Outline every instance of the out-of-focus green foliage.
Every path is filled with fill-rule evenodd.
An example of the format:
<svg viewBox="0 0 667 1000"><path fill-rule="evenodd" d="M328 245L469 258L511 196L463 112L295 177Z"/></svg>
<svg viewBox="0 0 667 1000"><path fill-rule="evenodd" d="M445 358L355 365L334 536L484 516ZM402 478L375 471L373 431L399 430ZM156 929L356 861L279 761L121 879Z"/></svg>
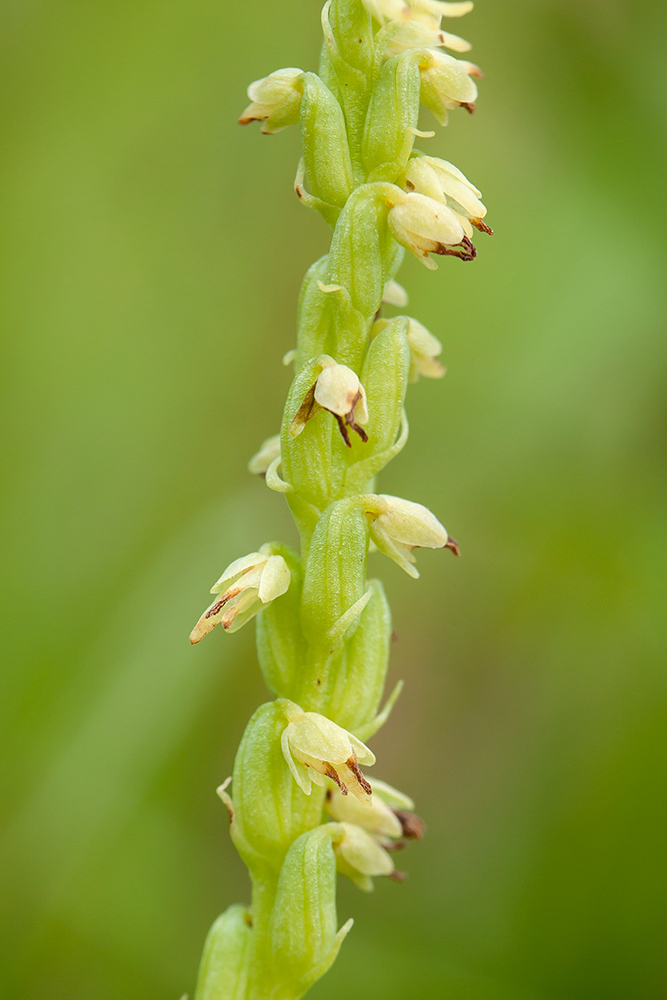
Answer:
<svg viewBox="0 0 667 1000"><path fill-rule="evenodd" d="M266 136L236 127L248 82L281 65L316 67L319 0L234 5L225 0L5 1L0 10L3 159L2 519L2 950L0 994L14 1000L174 1000L193 987L204 935L217 913L249 895L214 788L229 772L244 722L264 697L250 631L190 648L186 638L218 573L232 559L273 537L293 541L283 501L245 473L246 458L277 428L289 378L279 359L292 346L297 291L304 271L328 244L324 225L291 194L299 135ZM485 73L475 129L460 112L427 148L452 160L483 189L495 238L480 238L476 264L445 260L435 277L409 261L402 273L417 313L443 341L449 372L443 383L421 382L410 391L411 444L382 480L382 490L428 504L463 545L460 562L422 552L418 583L384 563L397 633L390 678L408 681L391 721L374 742L380 776L415 795L429 835L406 859L408 884L380 883L373 899L341 884L339 914L358 918L339 960L312 996L374 1000L658 1000L667 994L664 939L667 680L665 669L665 153L664 10L657 0L480 0L464 30Z"/></svg>

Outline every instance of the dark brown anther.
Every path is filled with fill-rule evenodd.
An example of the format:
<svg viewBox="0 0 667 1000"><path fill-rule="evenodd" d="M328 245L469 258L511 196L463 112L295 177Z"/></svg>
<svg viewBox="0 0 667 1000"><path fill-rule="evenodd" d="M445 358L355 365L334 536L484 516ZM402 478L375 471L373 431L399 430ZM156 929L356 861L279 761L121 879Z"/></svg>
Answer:
<svg viewBox="0 0 667 1000"><path fill-rule="evenodd" d="M405 873L394 870L387 877L393 881L399 883L405 881L407 878L407 873Z"/></svg>
<svg viewBox="0 0 667 1000"><path fill-rule="evenodd" d="M417 815L410 812L399 810L393 810L401 825L404 838L415 840L422 840L426 829L424 821Z"/></svg>
<svg viewBox="0 0 667 1000"><path fill-rule="evenodd" d="M471 115L475 113L476 107L474 103L466 102L461 102L460 106L464 108Z"/></svg>
<svg viewBox="0 0 667 1000"><path fill-rule="evenodd" d="M450 536L447 542L444 547L450 550L456 557L460 557L460 548L458 543L455 539Z"/></svg>
<svg viewBox="0 0 667 1000"><path fill-rule="evenodd" d="M325 772L326 776L328 777L336 783L344 796L348 794L348 789L341 780L334 768L328 763L324 762Z"/></svg>
<svg viewBox="0 0 667 1000"><path fill-rule="evenodd" d="M489 235L494 235L493 230L481 219L470 219L471 223L478 231L483 232Z"/></svg>
<svg viewBox="0 0 667 1000"><path fill-rule="evenodd" d="M476 248L470 239L465 235L460 244L452 246L443 244L439 244L435 252L440 255L447 255L456 257L464 261L470 261L476 258L477 254Z"/></svg>
<svg viewBox="0 0 667 1000"><path fill-rule="evenodd" d="M370 796L372 793L372 787L360 770L355 753L346 762L347 767L352 771L360 785L366 794Z"/></svg>

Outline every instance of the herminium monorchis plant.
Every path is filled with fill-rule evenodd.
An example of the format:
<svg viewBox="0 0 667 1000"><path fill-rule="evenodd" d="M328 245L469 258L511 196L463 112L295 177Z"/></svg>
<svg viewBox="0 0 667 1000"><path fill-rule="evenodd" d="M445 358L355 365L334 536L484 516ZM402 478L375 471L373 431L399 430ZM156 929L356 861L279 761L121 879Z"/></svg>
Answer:
<svg viewBox="0 0 667 1000"><path fill-rule="evenodd" d="M301 555L280 543L270 543L229 565L211 591L216 596L191 633L193 644L219 624L231 633L256 616L258 656L263 675L276 700L260 707L248 724L235 760L233 776L218 790L231 816L231 836L252 877L252 906L232 906L215 922L205 945L195 1000L297 1000L330 967L353 921L338 928L335 899L337 870L368 891L375 876L402 877L394 868L393 851L424 832L408 797L361 771L376 761L366 742L388 718L400 684L380 711L388 661L392 621L381 582L365 575L370 543L416 578L415 547L459 549L435 516L420 503L376 493L375 477L405 445L409 431L404 406L408 382L442 376L441 344L420 322L407 316L381 319L383 303L402 309L408 297L394 279L406 248L433 270L432 254L474 259L473 228L490 234L479 192L453 164L415 150L418 122L421 103L444 125L451 108L475 109L477 66L442 51L466 52L470 44L440 28L442 19L464 15L473 4L420 0L330 0L321 12L324 37L319 75L294 68L281 69L249 86L250 104L239 121L260 121L267 135L300 122L304 145L295 190L305 205L319 212L334 231L330 253L314 264L305 277L298 306L297 347L287 358L296 368L279 435L264 442L249 468L286 497L300 534Z"/></svg>

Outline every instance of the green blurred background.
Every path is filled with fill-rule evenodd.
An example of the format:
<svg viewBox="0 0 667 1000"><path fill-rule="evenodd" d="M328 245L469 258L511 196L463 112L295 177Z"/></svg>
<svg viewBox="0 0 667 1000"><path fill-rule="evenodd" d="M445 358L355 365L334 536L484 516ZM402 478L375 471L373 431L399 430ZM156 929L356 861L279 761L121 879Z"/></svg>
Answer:
<svg viewBox="0 0 667 1000"><path fill-rule="evenodd" d="M276 431L289 377L279 360L293 344L295 300L303 271L328 246L326 225L299 205L291 190L299 143L296 129L270 139L236 125L248 82L281 65L315 66L319 44L318 0L233 4L226 0L3 0L1 8L3 267L2 663L2 997L23 1000L174 1000L192 990L204 934L223 907L248 898L246 874L229 843L225 811L215 796L250 712L266 697L255 664L252 629L190 648L186 638L221 567L269 538L294 539L283 501L245 473L246 460L262 439ZM379 775L414 794L430 832L401 862L411 875L404 886L381 880L370 898L342 884L338 916L358 920L333 970L312 991L313 1000L347 997L369 1000L663 1000L667 995L666 875L665 468L665 8L655 0L481 0L461 27L486 73L476 118L458 112L427 148L454 161L483 189L495 238L480 237L476 264L445 260L435 276L409 260L400 276L411 292L411 310L444 340L448 378L412 389L410 445L382 478L382 489L430 505L462 543L464 559L422 552L417 584L377 556L396 614L391 678L408 682L391 722L375 740Z"/></svg>

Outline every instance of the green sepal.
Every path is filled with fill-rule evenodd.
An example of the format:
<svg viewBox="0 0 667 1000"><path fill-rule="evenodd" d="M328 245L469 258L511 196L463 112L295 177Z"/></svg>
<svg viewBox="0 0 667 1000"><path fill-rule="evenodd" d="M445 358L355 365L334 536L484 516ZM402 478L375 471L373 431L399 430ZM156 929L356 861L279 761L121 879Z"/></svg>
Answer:
<svg viewBox="0 0 667 1000"><path fill-rule="evenodd" d="M374 185L365 184L359 187L351 194L335 228L330 252L329 283L343 286L349 294L352 306L367 319L373 317L380 307L385 281L385 272L390 242L395 243L388 230L387 223L388 209L381 189Z"/></svg>
<svg viewBox="0 0 667 1000"><path fill-rule="evenodd" d="M328 13L328 22L336 52L345 63L367 76L372 72L375 54L374 36L372 19L361 0L332 0Z"/></svg>
<svg viewBox="0 0 667 1000"><path fill-rule="evenodd" d="M399 437L410 370L410 350L407 340L408 320L404 316L388 321L380 321L373 329L381 328L369 346L360 377L367 396L369 420L365 428L369 440L365 443L354 441L348 453L349 468L345 482L345 491L350 494L364 492L370 479L383 469L396 452L394 447Z"/></svg>
<svg viewBox="0 0 667 1000"><path fill-rule="evenodd" d="M256 637L258 658L264 679L268 687L276 696L293 699L296 695L295 683L305 655L306 643L300 624L300 611L302 578L301 561L295 552L288 547L277 543L271 543L270 555L281 555L285 560L290 571L290 586L286 593L268 604L258 615L256 621Z"/></svg>
<svg viewBox="0 0 667 1000"><path fill-rule="evenodd" d="M331 294L322 291L318 283L327 286L330 256L326 255L313 264L306 273L301 287L297 309L297 355L295 361L295 370L298 371L306 361L322 354L334 355L336 342L333 322L333 308L334 304Z"/></svg>
<svg viewBox="0 0 667 1000"><path fill-rule="evenodd" d="M244 907L238 904L232 906L216 919L210 930L205 943L199 970L198 979L194 1000L245 1000L247 994L249 963L252 941L252 923L249 911Z"/></svg>
<svg viewBox="0 0 667 1000"><path fill-rule="evenodd" d="M319 199L327 206L342 209L354 185L354 181L343 112L335 96L316 74L307 72L304 76L304 92L301 107L301 125L307 187L310 194ZM323 212L328 221L335 223L338 212L332 214Z"/></svg>
<svg viewBox="0 0 667 1000"><path fill-rule="evenodd" d="M367 118L362 148L363 163L370 181L386 181L395 182L404 171L414 144L419 115L421 81L418 67L409 51L389 59L384 65L372 97Z"/></svg>
<svg viewBox="0 0 667 1000"><path fill-rule="evenodd" d="M281 996L301 997L306 990L327 971L335 959L344 938L353 924L349 920L337 933L336 892L336 862L332 840L340 838L341 833L337 824L326 824L301 835L292 845L286 857L280 873L272 919L271 933L273 960L273 982L281 985Z"/></svg>
<svg viewBox="0 0 667 1000"><path fill-rule="evenodd" d="M368 521L356 498L349 498L332 503L324 512L314 532L306 562L302 598L301 617L303 632L313 647L326 656L333 655L356 626L367 595L366 578L366 563L369 535Z"/></svg>
<svg viewBox="0 0 667 1000"><path fill-rule="evenodd" d="M389 659L392 625L391 613L382 583L378 580L371 580L367 583L371 591L370 599L361 614L357 628L347 642L339 669L335 673L333 689L329 696L327 713L337 724L354 733L371 722L376 714L383 694Z"/></svg>
<svg viewBox="0 0 667 1000"><path fill-rule="evenodd" d="M231 826L232 839L243 861L251 871L260 874L267 869L278 872L291 843L302 833L316 825L320 821L323 799L323 789L314 787L310 796L305 796L294 780L283 755L281 737L288 721L280 704L273 702L262 706L254 713L243 735L234 764L231 798L227 805L232 813Z"/></svg>

